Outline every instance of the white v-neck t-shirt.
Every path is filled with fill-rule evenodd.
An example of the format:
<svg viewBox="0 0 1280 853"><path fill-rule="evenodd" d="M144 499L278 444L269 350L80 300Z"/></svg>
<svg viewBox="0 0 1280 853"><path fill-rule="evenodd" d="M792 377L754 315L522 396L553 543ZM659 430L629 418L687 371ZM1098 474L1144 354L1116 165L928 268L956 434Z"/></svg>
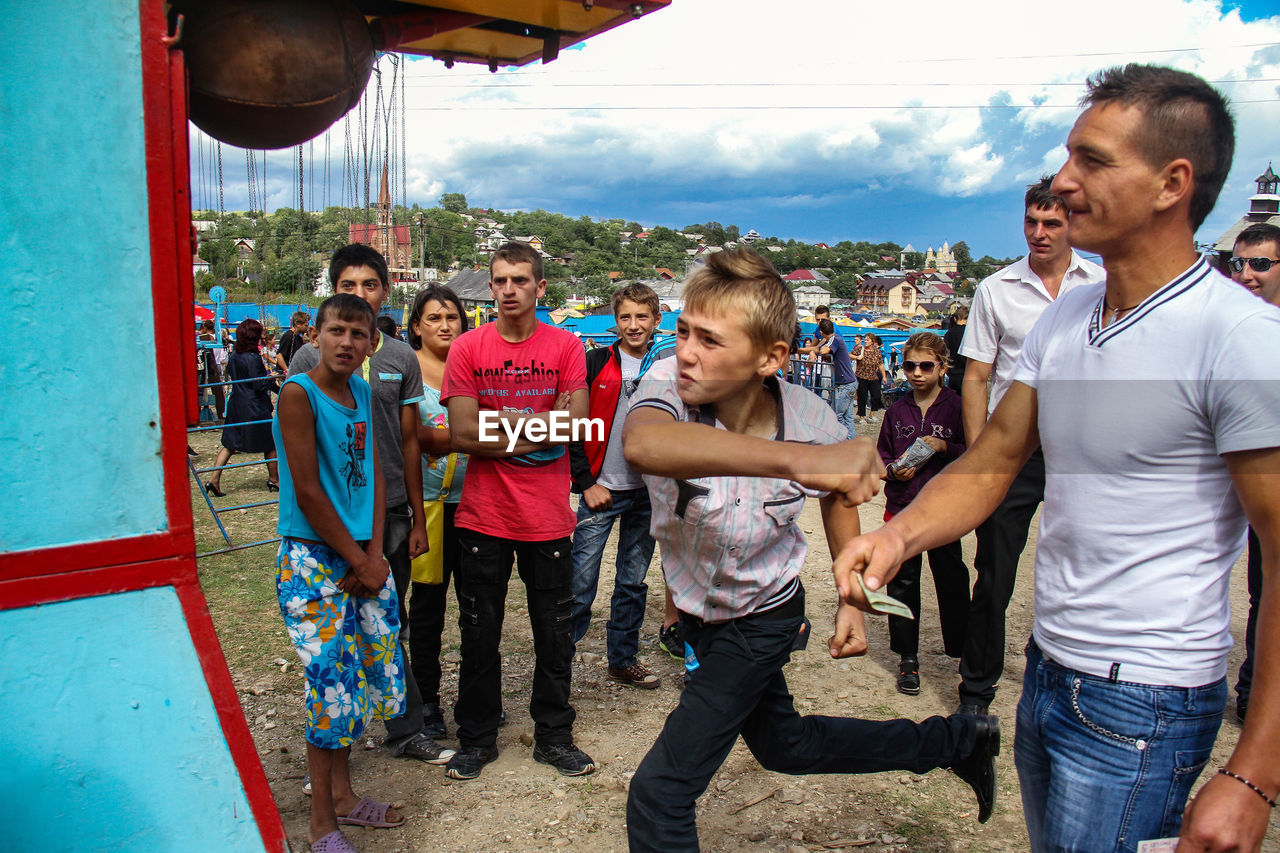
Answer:
<svg viewBox="0 0 1280 853"><path fill-rule="evenodd" d="M1037 389L1038 426L1046 463L1046 491L1036 558L1034 637L1046 655L1064 666L1119 681L1187 687L1209 684L1225 676L1229 647L1228 574L1245 541L1246 520L1221 454L1280 446L1280 311L1216 272L1202 259L1120 319L1102 328L1103 283L1079 287L1054 301L1028 336L1013 379Z"/></svg>

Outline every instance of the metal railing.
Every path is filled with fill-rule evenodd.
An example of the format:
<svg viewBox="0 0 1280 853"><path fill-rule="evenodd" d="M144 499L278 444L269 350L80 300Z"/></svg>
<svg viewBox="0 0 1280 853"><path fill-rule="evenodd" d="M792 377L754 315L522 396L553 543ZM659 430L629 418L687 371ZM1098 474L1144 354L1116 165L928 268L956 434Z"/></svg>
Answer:
<svg viewBox="0 0 1280 853"><path fill-rule="evenodd" d="M195 554L198 559L259 546L279 543L280 537L241 544L234 544L220 516L225 513L265 506L278 506L278 499L226 506L215 506L201 475L232 469L263 465L273 460L261 459L223 465L197 468L193 460L188 456L189 470L227 547ZM271 424L272 418L258 420L202 426L188 427L188 434L261 424ZM199 384L197 387L202 397L205 389L216 387L254 382L268 381L277 378L274 374L266 377L256 377Z"/></svg>

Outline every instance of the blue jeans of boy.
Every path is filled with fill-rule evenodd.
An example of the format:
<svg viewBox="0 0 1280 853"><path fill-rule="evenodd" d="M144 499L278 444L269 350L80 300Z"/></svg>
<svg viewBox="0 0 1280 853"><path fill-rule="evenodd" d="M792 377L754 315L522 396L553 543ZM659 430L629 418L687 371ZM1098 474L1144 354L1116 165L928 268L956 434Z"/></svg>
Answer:
<svg viewBox="0 0 1280 853"><path fill-rule="evenodd" d="M833 408L841 425L845 427L849 439L856 438L856 428L854 422L854 409L856 401L857 382L835 386Z"/></svg>
<svg viewBox="0 0 1280 853"><path fill-rule="evenodd" d="M1164 687L1109 680L1062 667L1046 657L1033 640L1028 644L1023 690L1018 706L1015 756L1028 832L1034 853L1136 851L1140 841L1178 836L1188 795L1209 758L1219 728L1227 692L1225 679L1195 688Z"/></svg>
<svg viewBox="0 0 1280 853"><path fill-rule="evenodd" d="M572 640L576 645L586 633L591 619L591 608L597 593L600 568L606 542L617 519L619 527L615 580L606 630L608 664L621 670L635 664L639 646L639 635L645 613L647 589L645 579L655 548L655 541L649 534L651 509L647 488L642 487L634 490L612 491L612 507L597 512L590 509L584 498L579 504L572 548L573 578Z"/></svg>
<svg viewBox="0 0 1280 853"><path fill-rule="evenodd" d="M919 723L908 720L870 721L853 718L801 715L796 711L782 671L793 650L803 647L810 627L804 617L804 594L802 590L790 600L772 610L714 624L680 613L685 640L695 649L699 663L658 738L633 776L628 800L627 825L631 853L671 853L698 850L694 806L740 735L765 769L794 775L818 773L867 773L901 769L919 773L950 766L972 751L977 727L972 716L933 717Z"/></svg>

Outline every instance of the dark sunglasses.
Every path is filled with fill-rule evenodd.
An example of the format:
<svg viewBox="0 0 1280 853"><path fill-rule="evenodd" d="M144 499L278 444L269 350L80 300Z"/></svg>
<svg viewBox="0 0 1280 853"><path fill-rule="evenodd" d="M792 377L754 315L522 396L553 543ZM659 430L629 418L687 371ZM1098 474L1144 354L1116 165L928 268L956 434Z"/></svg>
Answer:
<svg viewBox="0 0 1280 853"><path fill-rule="evenodd" d="M904 372L909 373L913 373L918 367L922 373L931 373L937 365L937 362L931 361L923 361L917 362L908 360L904 360L902 364Z"/></svg>
<svg viewBox="0 0 1280 853"><path fill-rule="evenodd" d="M1280 263L1280 259L1274 259L1263 257L1243 258L1234 256L1229 259L1229 265L1232 270L1236 272L1242 272L1246 264L1255 272L1264 273L1268 271L1274 264Z"/></svg>

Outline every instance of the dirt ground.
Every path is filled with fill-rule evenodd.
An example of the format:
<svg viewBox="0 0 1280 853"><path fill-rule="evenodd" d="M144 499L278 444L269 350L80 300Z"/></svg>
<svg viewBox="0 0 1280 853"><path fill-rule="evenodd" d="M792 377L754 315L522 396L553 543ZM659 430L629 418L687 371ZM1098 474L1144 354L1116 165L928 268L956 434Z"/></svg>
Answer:
<svg viewBox="0 0 1280 853"><path fill-rule="evenodd" d="M576 741L599 765L594 775L570 780L533 761L526 739L533 731L527 708L532 667L531 636L519 580L512 584L504 637L504 693L509 722L499 733L500 757L474 782L447 781L441 768L389 757L375 746L382 727L376 723L351 755L357 791L393 803L409 817L404 827L387 830L346 829L348 836L363 853L403 851L455 851L626 850L625 807L628 781L679 698L682 666L656 647L663 606L663 584L656 557L649 576L649 604L642 634L642 661L663 675L660 689L624 688L605 679L603 628L612 581L615 534L606 553L595 617L574 664L573 703L577 711ZM740 741L698 805L701 847L708 851L811 851L853 849L912 851L1026 851L1027 845L1012 754L1014 712L1024 665L1022 651L1032 623L1034 528L1009 610L1006 676L992 709L1006 722L996 812L988 825L978 825L972 792L949 773L791 777L762 770ZM271 549L261 547L203 560L200 572L249 724L293 849L305 851L309 799L300 790L306 768L300 672L275 606ZM885 617L868 617L870 652L860 659L832 661L824 643L835 607L829 560L816 501L809 502L800 519L812 547L802 573L815 634L807 650L796 654L785 673L801 713L839 714L881 719L951 713L956 704L956 662L943 655L929 572L924 572L921 659L922 693L912 698L895 692L896 656L889 651ZM224 516L236 542L268 537L275 513L257 509ZM456 623L446 628L443 697L453 746L452 710L460 658ZM1242 562L1232 580L1233 632L1239 644L1231 656L1231 680L1240 661L1246 602ZM1229 709L1209 767L1221 766L1235 744L1241 728ZM260 467L223 482L246 484L219 504L267 499L251 482L263 479ZM202 551L220 544L202 498L192 489ZM883 497L859 509L865 530L881 525ZM1274 821L1262 850L1280 852L1280 821ZM207 460L216 441L216 432L192 440ZM964 539L964 555L971 566L974 543L972 535Z"/></svg>

